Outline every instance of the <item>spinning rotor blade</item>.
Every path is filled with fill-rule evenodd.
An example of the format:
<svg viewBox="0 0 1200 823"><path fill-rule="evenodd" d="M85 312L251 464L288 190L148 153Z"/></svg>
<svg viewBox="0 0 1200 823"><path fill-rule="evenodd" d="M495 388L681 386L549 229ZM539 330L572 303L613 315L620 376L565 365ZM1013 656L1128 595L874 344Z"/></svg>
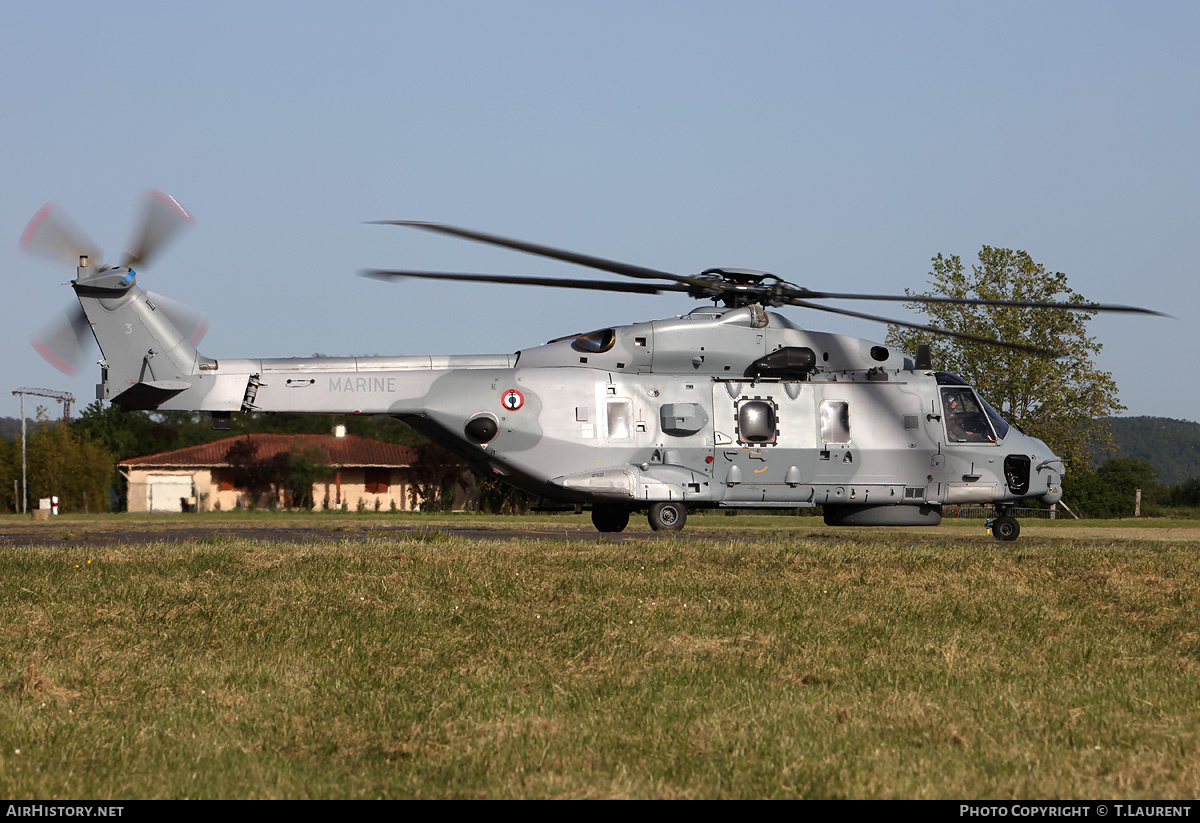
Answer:
<svg viewBox="0 0 1200 823"><path fill-rule="evenodd" d="M100 267L100 253L97 247L59 212L53 202L48 202L34 216L22 234L20 241L21 248L72 267L78 266L80 256L87 255L94 266Z"/></svg>
<svg viewBox="0 0 1200 823"><path fill-rule="evenodd" d="M863 319L886 323L929 332L935 334L1017 350L1048 357L1061 357L1062 353L1026 344L1017 344L927 325L915 323L823 305L799 299L790 299L785 304Z"/></svg>
<svg viewBox="0 0 1200 823"><path fill-rule="evenodd" d="M171 322L176 328L193 346L197 346L203 339L209 329L206 314L180 302L157 293L147 292L146 296Z"/></svg>
<svg viewBox="0 0 1200 823"><path fill-rule="evenodd" d="M68 375L76 374L83 362L88 349L94 344L94 338L81 306L76 304L56 318L29 340L40 355L58 370Z"/></svg>
<svg viewBox="0 0 1200 823"><path fill-rule="evenodd" d="M127 267L146 266L156 253L162 250L171 238L182 228L193 221L192 215L171 196L157 190L148 190L142 221L133 250L124 257L122 264Z"/></svg>
<svg viewBox="0 0 1200 823"><path fill-rule="evenodd" d="M53 203L47 203L33 218L21 236L20 247L74 267L79 265L81 256L87 255L92 269L103 270L98 249L56 210ZM75 304L30 339L34 348L56 368L67 374L76 374L95 338L80 304ZM161 191L150 190L134 250L124 257L125 266L145 265L192 217L178 202ZM207 321L203 314L162 296L146 294L146 299L162 312L193 345L199 342L207 329Z"/></svg>
<svg viewBox="0 0 1200 823"><path fill-rule="evenodd" d="M806 299L834 299L929 303L934 304L954 304L979 305L1019 308L1037 308L1067 310L1139 313L1165 317L1172 317L1168 314L1140 307L1116 304L1066 303L1043 301L1028 301L982 298L962 298L939 296L876 295L862 294L819 292L803 290L800 296Z"/></svg>
<svg viewBox="0 0 1200 823"><path fill-rule="evenodd" d="M709 298L733 308L754 304L766 307L790 305L905 327L956 338L1049 357L1060 357L1060 353L1028 344L1012 343L943 328L827 306L815 301L831 299L970 305L1096 312L1118 312L1170 316L1150 309L1116 304L1048 302L1004 299L840 293L816 291L789 283L767 273L733 269L710 269L696 276L685 276L443 224L417 221L375 221L380 224L408 226L486 243L634 278L664 280L669 283L641 288L612 282L590 283L583 281L491 275L388 271L375 270L364 274L381 279L403 276L466 281L505 283L645 293L668 291L685 292L696 298Z"/></svg>
<svg viewBox="0 0 1200 823"><path fill-rule="evenodd" d="M657 294L667 291L687 291L690 287L679 284L644 284L517 276L430 272L398 270L363 270L360 275L385 281L396 278L415 278L544 286L550 287L652 294Z"/></svg>
<svg viewBox="0 0 1200 823"><path fill-rule="evenodd" d="M563 261L608 272L641 279L663 279L677 283L700 285L705 282L700 279L676 274L527 242L437 223L414 221L373 221L377 224L407 226L447 234Z"/></svg>

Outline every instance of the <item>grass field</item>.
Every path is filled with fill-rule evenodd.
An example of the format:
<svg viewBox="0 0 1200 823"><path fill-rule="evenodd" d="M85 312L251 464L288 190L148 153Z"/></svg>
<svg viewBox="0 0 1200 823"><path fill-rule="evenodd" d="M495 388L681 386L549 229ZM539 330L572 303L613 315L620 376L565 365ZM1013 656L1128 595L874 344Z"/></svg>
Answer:
<svg viewBox="0 0 1200 823"><path fill-rule="evenodd" d="M409 522L398 516L224 515L186 521L267 527L296 522L328 530L327 539L289 545L231 534L198 541L87 545L88 536L123 530L169 530L180 518L64 517L47 524L0 516L0 530L43 528L47 543L0 549L0 798L721 797L1188 798L1200 797L1200 551L1197 522L1025 523L1020 543L997 544L975 522L930 529L830 529L811 517L693 517L687 529L708 538L652 540L642 525L618 540L551 539L536 533L586 528L586 516L416 519L428 525L519 526L532 534L509 541L467 540L439 531L373 537L378 524Z"/></svg>

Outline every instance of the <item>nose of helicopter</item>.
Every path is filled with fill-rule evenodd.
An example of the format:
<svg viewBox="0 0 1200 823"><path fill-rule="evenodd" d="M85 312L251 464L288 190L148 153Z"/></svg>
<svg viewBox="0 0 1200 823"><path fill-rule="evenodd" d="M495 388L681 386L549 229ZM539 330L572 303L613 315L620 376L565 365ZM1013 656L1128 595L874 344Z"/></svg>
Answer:
<svg viewBox="0 0 1200 823"><path fill-rule="evenodd" d="M1065 464L1042 440L1031 438L1033 447L1030 451L1032 460L1033 472L1032 482L1045 490L1037 498L1048 505L1059 502L1063 498L1062 481L1065 470Z"/></svg>

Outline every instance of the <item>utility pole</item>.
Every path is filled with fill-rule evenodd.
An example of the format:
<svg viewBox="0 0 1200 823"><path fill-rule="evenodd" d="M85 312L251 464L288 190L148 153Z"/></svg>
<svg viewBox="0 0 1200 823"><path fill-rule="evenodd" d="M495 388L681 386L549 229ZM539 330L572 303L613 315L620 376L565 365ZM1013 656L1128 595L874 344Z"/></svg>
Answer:
<svg viewBox="0 0 1200 823"><path fill-rule="evenodd" d="M21 513L27 513L27 505L28 495L27 491L26 434L26 423L25 396L30 395L46 397L58 400L64 407L64 422L70 424L70 408L75 399L70 393L46 389L22 387L12 392L13 396L20 395L21 401L22 463Z"/></svg>

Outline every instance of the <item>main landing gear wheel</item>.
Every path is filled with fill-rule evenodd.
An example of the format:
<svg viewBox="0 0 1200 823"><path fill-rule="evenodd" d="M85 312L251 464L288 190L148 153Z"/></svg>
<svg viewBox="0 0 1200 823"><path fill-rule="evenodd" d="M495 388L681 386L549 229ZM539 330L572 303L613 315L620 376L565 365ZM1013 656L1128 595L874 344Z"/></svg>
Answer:
<svg viewBox="0 0 1200 823"><path fill-rule="evenodd" d="M607 505L594 505L591 512L592 521L596 529L602 533L620 533L627 527L630 516L629 509L621 506Z"/></svg>
<svg viewBox="0 0 1200 823"><path fill-rule="evenodd" d="M1002 515L994 520L992 524L992 532L994 537L998 540L1006 542L1016 541L1020 533L1020 526L1018 520L1014 517L1010 515Z"/></svg>
<svg viewBox="0 0 1200 823"><path fill-rule="evenodd" d="M654 531L678 531L682 529L686 521L687 514L685 506L680 502L659 502L652 505L649 510L648 515L649 524Z"/></svg>

